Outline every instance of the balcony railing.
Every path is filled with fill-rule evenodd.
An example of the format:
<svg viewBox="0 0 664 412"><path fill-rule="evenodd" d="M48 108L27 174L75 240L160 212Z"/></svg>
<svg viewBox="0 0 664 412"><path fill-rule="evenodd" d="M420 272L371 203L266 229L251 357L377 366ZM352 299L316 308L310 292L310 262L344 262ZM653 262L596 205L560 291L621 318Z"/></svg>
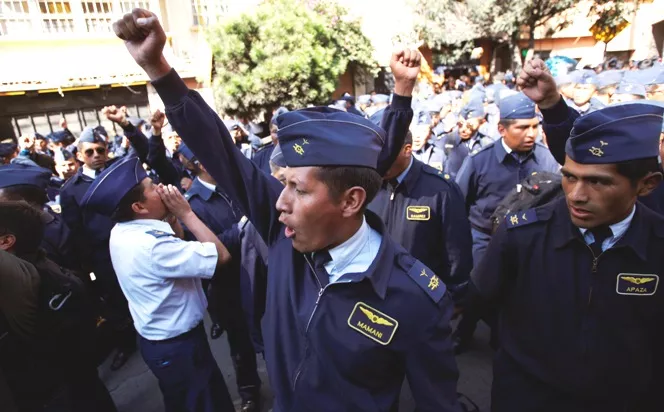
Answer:
<svg viewBox="0 0 664 412"><path fill-rule="evenodd" d="M69 0L65 1L53 0L23 0L21 1L0 1L0 38L4 36L20 37L70 33L112 33L112 22L123 14L128 12L135 8L147 8L159 14L159 0L144 0L122 1L118 0L96 1Z"/></svg>

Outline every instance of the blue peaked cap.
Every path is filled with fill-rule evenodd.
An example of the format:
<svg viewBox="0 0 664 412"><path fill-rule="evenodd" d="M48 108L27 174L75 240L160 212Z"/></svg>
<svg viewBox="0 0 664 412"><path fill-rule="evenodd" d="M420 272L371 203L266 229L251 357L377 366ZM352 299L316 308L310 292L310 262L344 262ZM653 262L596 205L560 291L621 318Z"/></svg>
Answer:
<svg viewBox="0 0 664 412"><path fill-rule="evenodd" d="M500 100L499 108L500 110L500 119L532 119L536 117L535 103L524 94L522 93L517 93L517 94L506 97Z"/></svg>
<svg viewBox="0 0 664 412"><path fill-rule="evenodd" d="M313 107L283 114L277 118L278 131L277 135L285 163L290 167L319 166L351 166L376 168L381 150L386 139L384 130L368 120L356 115L326 107Z"/></svg>
<svg viewBox="0 0 664 412"><path fill-rule="evenodd" d="M18 163L12 163L8 165L0 165L0 188L3 188L20 185L26 185L35 186L45 190L50 182L51 172L43 167L31 166Z"/></svg>
<svg viewBox="0 0 664 412"><path fill-rule="evenodd" d="M129 191L148 177L139 158L135 155L131 155L115 163L101 173L92 183L85 194L81 202L82 208L86 211L90 211L109 216L116 210L121 200Z"/></svg>
<svg viewBox="0 0 664 412"><path fill-rule="evenodd" d="M639 103L628 103L604 108L580 117L575 122L566 145L566 154L574 161L581 164L611 164L633 160L658 157L659 153L659 139L664 119L664 108L656 105Z"/></svg>

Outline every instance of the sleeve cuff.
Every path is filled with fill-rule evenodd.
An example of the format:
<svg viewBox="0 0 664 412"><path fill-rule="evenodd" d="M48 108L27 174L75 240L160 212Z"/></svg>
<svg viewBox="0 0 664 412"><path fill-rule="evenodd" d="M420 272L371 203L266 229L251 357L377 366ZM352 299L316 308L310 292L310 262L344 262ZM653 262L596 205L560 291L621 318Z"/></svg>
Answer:
<svg viewBox="0 0 664 412"><path fill-rule="evenodd" d="M568 120L569 116L569 108L566 103L564 98L561 96L560 100L552 107L548 109L541 109L542 114L546 123L551 124L559 124L564 122Z"/></svg>
<svg viewBox="0 0 664 412"><path fill-rule="evenodd" d="M160 97L166 106L173 106L178 104L183 97L187 95L189 89L174 69L172 69L169 73L162 77L152 82Z"/></svg>
<svg viewBox="0 0 664 412"><path fill-rule="evenodd" d="M218 258L218 253L215 244L211 242L203 242L202 245L203 247L202 256L206 256L204 260L201 264L200 272L204 278L208 279L212 278L216 270Z"/></svg>
<svg viewBox="0 0 664 412"><path fill-rule="evenodd" d="M134 132L136 128L135 127L132 123L129 123L125 126L121 126L124 132L128 133L132 133Z"/></svg>
<svg viewBox="0 0 664 412"><path fill-rule="evenodd" d="M412 101L412 96L410 97L402 96L395 93L394 92L392 99L391 105L393 109L399 109L404 110L411 109Z"/></svg>

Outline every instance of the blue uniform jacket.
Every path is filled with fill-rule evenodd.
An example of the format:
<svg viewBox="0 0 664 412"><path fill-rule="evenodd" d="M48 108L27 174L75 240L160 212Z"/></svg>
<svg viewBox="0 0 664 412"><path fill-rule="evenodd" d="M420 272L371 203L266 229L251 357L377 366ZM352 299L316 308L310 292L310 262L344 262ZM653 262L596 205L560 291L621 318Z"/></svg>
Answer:
<svg viewBox="0 0 664 412"><path fill-rule="evenodd" d="M457 370L451 347L449 322L452 312L452 304L443 284L430 270L410 256L388 236L380 219L367 211L367 220L382 236L381 246L376 259L366 273L356 274L352 283L334 283L323 288L311 267L311 259L293 249L291 240L286 238L275 205L282 188L278 181L267 176L238 150L223 123L196 91L190 91L176 73L172 72L153 83L166 106L166 114L185 142L215 179L247 215L269 247L267 303L263 324L266 363L275 398L274 412L319 411L388 411L396 402L403 380L407 375L420 411L459 411L456 395ZM410 99L395 97L393 108L385 111L383 125L388 127L388 155L380 157L379 173L387 170L400 150L411 118Z"/></svg>
<svg viewBox="0 0 664 412"><path fill-rule="evenodd" d="M415 159L410 169L402 181L393 192L390 186L384 184L374 200L369 204L369 209L382 218L392 239L399 243L413 256L422 262L442 278L456 302L460 299L472 268L472 242L469 222L466 216L464 199L456 183L449 176Z"/></svg>
<svg viewBox="0 0 664 412"><path fill-rule="evenodd" d="M46 251L48 258L60 266L73 270L78 270L79 268L69 229L67 225L61 218L59 214L53 211L49 206L44 212L44 235L41 246Z"/></svg>
<svg viewBox="0 0 664 412"><path fill-rule="evenodd" d="M487 146L479 152L467 157L457 175L456 180L464 196L471 226L485 233L491 233L492 225L490 218L498 205L509 192L519 184L526 177L536 171L558 172L559 165L545 146L537 143L525 161L520 163L507 153L500 140Z"/></svg>
<svg viewBox="0 0 664 412"><path fill-rule="evenodd" d="M574 121L581 115L576 111L565 103L564 99L560 99L559 103L549 109L542 110L543 118L543 128L547 138L547 142L552 154L559 163L563 165L565 161L565 146L573 126ZM655 190L648 195L640 199L644 204L659 214L664 214L664 185L660 184Z"/></svg>
<svg viewBox="0 0 664 412"><path fill-rule="evenodd" d="M664 219L639 203L629 229L616 245L596 257L571 221L565 199L561 198L545 206L507 217L494 236L483 259L472 275L472 282L482 297L500 310L501 351L497 355L494 369L493 410L497 412L510 411L574 411L643 412L664 410L664 328L664 293L659 284L664 268Z"/></svg>
<svg viewBox="0 0 664 412"><path fill-rule="evenodd" d="M442 171L446 161L446 157L444 151L439 147L434 144L427 143L418 151L413 151L412 153L413 157L421 162L430 166L438 170Z"/></svg>
<svg viewBox="0 0 664 412"><path fill-rule="evenodd" d="M274 144L270 143L257 151L254 155L252 159L262 171L268 175L271 175L270 163L269 162L274 149Z"/></svg>
<svg viewBox="0 0 664 412"><path fill-rule="evenodd" d="M471 143L470 147L466 143L462 141L457 130L447 136L445 140L444 145L446 148L450 146L449 152L446 163L445 162L444 172L454 177L456 176L467 157L471 154L476 154L485 147L494 142L492 139L478 132L477 138Z"/></svg>
<svg viewBox="0 0 664 412"><path fill-rule="evenodd" d="M66 223L70 230L78 260L83 270L95 272L97 276L102 275L114 275L112 267L108 245L111 230L114 224L108 216L92 212L82 210L80 204L93 179L83 174L82 166L73 177L67 180L63 186L60 193L61 216ZM130 124L122 129L131 143L130 154L135 152L143 162L147 162L148 146L147 139L139 130ZM106 167L112 164L120 158L108 160Z"/></svg>

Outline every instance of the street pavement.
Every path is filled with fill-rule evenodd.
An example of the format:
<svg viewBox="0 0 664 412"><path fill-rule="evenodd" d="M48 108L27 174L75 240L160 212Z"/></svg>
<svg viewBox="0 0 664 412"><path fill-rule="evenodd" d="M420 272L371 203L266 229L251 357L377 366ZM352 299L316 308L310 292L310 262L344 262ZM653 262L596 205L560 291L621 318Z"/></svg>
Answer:
<svg viewBox="0 0 664 412"><path fill-rule="evenodd" d="M163 412L164 408L160 390L156 379L142 360L140 355L137 351L122 368L114 372L110 371L111 356L99 369L101 378L107 386L120 412ZM481 322L477 330L474 341L469 351L457 357L460 374L458 391L467 396L478 405L480 412L489 412L492 373L491 364L492 352L488 345L489 337L488 328ZM227 340L224 336L216 340L210 340L212 351L224 376L231 395L238 410L240 402ZM259 373L263 382L262 393L263 404L262 411L267 412L272 408L272 393L270 388L264 361L259 355ZM405 384L400 398L400 412L410 412L414 410L414 402L407 384ZM209 330L209 319L206 319L206 330Z"/></svg>

